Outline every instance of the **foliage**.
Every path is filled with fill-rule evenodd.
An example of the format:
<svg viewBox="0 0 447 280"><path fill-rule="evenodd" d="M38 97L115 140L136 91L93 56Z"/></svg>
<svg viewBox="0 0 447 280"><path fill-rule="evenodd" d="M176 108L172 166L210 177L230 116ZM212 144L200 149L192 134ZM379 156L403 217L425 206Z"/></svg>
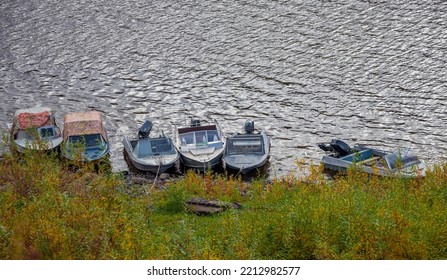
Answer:
<svg viewBox="0 0 447 280"><path fill-rule="evenodd" d="M437 165L428 171L426 177L413 180L366 175L353 169L328 181L320 166L310 166L309 173L302 177L291 175L269 181L259 178L248 183L237 177L210 173L200 174L190 171L181 178L166 183L162 189L152 187L138 195L128 195L129 184L120 176L94 167L87 163L74 170L56 155L29 151L18 158L7 153L0 164L0 259L299 259L447 259L447 213L447 164ZM197 216L188 212L185 206L188 198L199 197L243 204L242 210L233 209L213 216Z"/></svg>

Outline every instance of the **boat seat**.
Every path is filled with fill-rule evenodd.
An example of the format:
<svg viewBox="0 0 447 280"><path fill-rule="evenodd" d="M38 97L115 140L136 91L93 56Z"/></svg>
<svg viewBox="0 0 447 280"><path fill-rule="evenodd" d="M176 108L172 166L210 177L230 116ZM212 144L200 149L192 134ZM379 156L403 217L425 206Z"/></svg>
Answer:
<svg viewBox="0 0 447 280"><path fill-rule="evenodd" d="M215 147L207 147L209 148L196 149L190 150L190 153L195 156L206 155L206 154L210 154L214 153L215 149Z"/></svg>
<svg viewBox="0 0 447 280"><path fill-rule="evenodd" d="M381 157L379 156L373 156L368 159L362 161L361 163L365 165L371 165L377 161L381 159Z"/></svg>

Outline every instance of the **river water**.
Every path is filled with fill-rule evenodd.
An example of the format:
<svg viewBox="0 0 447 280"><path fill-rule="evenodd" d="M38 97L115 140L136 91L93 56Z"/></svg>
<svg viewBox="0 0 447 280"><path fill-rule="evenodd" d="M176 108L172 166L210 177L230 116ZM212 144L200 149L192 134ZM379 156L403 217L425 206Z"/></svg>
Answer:
<svg viewBox="0 0 447 280"><path fill-rule="evenodd" d="M315 144L339 137L351 144L358 142L385 149L403 146L412 148L427 162L446 161L447 143L447 0L368 1L218 0L201 1L139 0L1 0L0 7L0 127L5 130L15 110L37 105L55 108L60 124L65 113L93 109L103 112L112 145L111 157L114 170L126 169L121 141L124 134L134 133L147 118L153 119L155 128L163 129L167 135L172 135L173 125L185 123L192 116L218 120L225 134L241 131L246 118L254 119L256 127L265 129L272 140L272 146L269 171L272 176L280 176L296 170L295 162L298 158L308 163L317 162L323 154Z"/></svg>

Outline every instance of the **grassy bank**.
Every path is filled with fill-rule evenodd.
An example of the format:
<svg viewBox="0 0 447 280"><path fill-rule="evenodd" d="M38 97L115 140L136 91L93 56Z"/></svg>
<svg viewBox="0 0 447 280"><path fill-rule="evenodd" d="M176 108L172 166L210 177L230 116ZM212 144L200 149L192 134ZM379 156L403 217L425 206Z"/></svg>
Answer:
<svg viewBox="0 0 447 280"><path fill-rule="evenodd" d="M104 172L94 173L91 165L81 165L75 172L53 155L31 153L18 160L6 154L0 164L0 259L239 259L447 259L447 165L435 166L424 179L406 180L395 178L368 177L353 170L332 181L325 180L320 168L316 167L304 178L289 176L269 182L260 179L248 184L236 178L227 178L223 175L187 173L183 178L166 183L163 190L151 186L131 186L120 176ZM212 216L199 216L189 213L184 205L188 198L197 196L242 204L243 209L234 209Z"/></svg>

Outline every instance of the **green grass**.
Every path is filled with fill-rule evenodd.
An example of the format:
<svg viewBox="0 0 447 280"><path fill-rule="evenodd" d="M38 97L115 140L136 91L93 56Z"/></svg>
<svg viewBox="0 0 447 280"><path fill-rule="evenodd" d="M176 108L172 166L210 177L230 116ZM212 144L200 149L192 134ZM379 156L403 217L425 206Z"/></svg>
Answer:
<svg viewBox="0 0 447 280"><path fill-rule="evenodd" d="M96 172L90 164L81 165L75 171L55 155L31 152L18 159L6 153L0 165L0 259L191 259L447 259L447 165L437 165L429 171L426 177L413 180L367 176L353 170L332 180L326 180L320 167L316 166L305 177L287 176L268 182L262 179L247 183L237 178L209 173L200 175L190 172L183 177L166 184L163 190L144 186L129 186L121 176L103 171ZM199 216L189 213L186 208L186 201L195 196L243 204L243 209L234 209L212 216ZM130 192L129 188L147 188L140 192Z"/></svg>

